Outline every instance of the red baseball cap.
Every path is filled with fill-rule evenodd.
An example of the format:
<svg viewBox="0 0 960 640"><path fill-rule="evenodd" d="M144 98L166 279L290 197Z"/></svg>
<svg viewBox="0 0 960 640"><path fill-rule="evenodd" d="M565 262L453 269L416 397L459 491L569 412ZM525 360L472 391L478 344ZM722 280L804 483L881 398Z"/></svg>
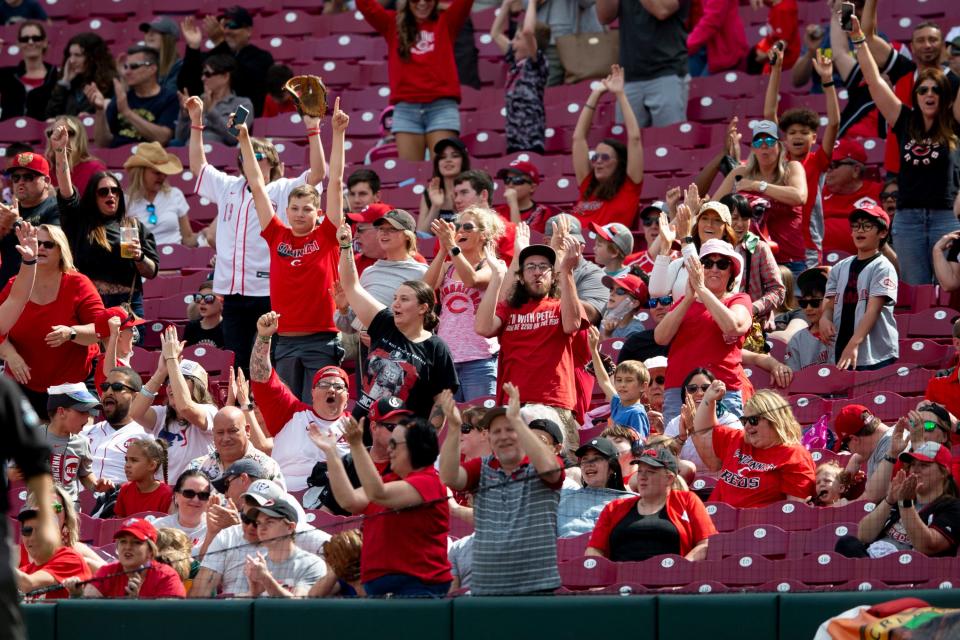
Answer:
<svg viewBox="0 0 960 640"><path fill-rule="evenodd" d="M498 171L496 176L499 180L511 173L524 175L530 178L534 184L539 184L541 179L539 170L532 162L516 159L511 162L509 166L503 168Z"/></svg>
<svg viewBox="0 0 960 640"><path fill-rule="evenodd" d="M854 208L849 217L850 220L865 216L874 219L883 224L886 229L890 228L891 221L889 215L882 207L870 198L862 198L854 204Z"/></svg>
<svg viewBox="0 0 960 640"><path fill-rule="evenodd" d="M640 301L641 305L646 305L649 298L649 293L646 283L639 277L631 273L615 278L608 275L603 276L602 283L608 288L612 290L616 287L620 287L627 291L630 295Z"/></svg>
<svg viewBox="0 0 960 640"><path fill-rule="evenodd" d="M313 387L316 387L320 380L326 377L337 377L341 379L349 390L349 378L345 371L341 368L333 365L329 365L317 371L313 378Z"/></svg>
<svg viewBox="0 0 960 640"><path fill-rule="evenodd" d="M949 470L952 465L952 455L949 448L935 442L929 441L924 443L914 451L909 451L901 453L899 457L900 462L907 464L914 461L927 462L934 462Z"/></svg>
<svg viewBox="0 0 960 640"><path fill-rule="evenodd" d="M835 144L831 158L833 162L837 162L845 160L853 160L862 164L866 164L867 160L867 155L864 147L859 141L846 138L842 138Z"/></svg>
<svg viewBox="0 0 960 640"><path fill-rule="evenodd" d="M371 203L358 213L348 213L347 218L356 223L370 224L384 217L386 213L394 209L392 205L381 203Z"/></svg>
<svg viewBox="0 0 960 640"><path fill-rule="evenodd" d="M124 522L122 527L115 532L114 540L124 534L130 534L140 541L144 541L148 539L156 544L158 534L156 529L153 524L146 520L139 518L130 518Z"/></svg>
<svg viewBox="0 0 960 640"><path fill-rule="evenodd" d="M380 399L371 406L369 413L369 419L374 422L381 422L398 416L411 415L415 415L406 406L403 400L395 396L389 396Z"/></svg>
<svg viewBox="0 0 960 640"><path fill-rule="evenodd" d="M839 450L841 445L852 436L860 432L870 421L874 416L866 406L859 404L850 404L843 407L837 417L834 424L834 430L837 436L837 441L835 445L835 450Z"/></svg>
<svg viewBox="0 0 960 640"><path fill-rule="evenodd" d="M24 169L29 170L49 178L50 176L50 167L48 162L45 157L41 154L33 152L22 152L13 157L4 173L8 175L18 169Z"/></svg>
<svg viewBox="0 0 960 640"><path fill-rule="evenodd" d="M116 317L121 319L120 331L127 329L146 323L147 320L137 317L122 307L117 306L105 309L103 313L95 320L95 330L98 338L106 338L110 333L108 321L111 317Z"/></svg>

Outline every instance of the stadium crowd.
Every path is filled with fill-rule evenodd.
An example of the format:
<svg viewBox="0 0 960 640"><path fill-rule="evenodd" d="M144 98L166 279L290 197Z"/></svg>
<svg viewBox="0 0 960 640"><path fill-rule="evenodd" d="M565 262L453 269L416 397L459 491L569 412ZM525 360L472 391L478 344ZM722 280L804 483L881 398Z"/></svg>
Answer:
<svg viewBox="0 0 960 640"><path fill-rule="evenodd" d="M17 40L19 63L0 69L0 120L40 123L45 144L8 140L0 223L0 356L47 446L54 487L48 498L18 494L35 470L7 464L19 547L15 584L28 597L331 597L537 594L569 589L565 564L641 563L663 555L694 563L719 562L724 512L751 523L777 505L814 515L842 508L855 529L810 547L856 559L905 552L952 558L960 545L960 457L960 368L960 188L960 29L947 22L920 21L899 39L884 34L887 0L836 2L685 0L502 0L361 0L327 3L318 22L355 8L384 57L390 105L380 116L381 137L360 166L351 133L377 119L331 87L329 119L302 114L283 84L297 73L327 70L278 63L257 30L263 15L233 6L216 15L150 16L127 41L109 41L94 32L64 32L36 0L4 1L0 16ZM462 135L474 113L462 105L489 74L476 45L493 44L502 98L487 83L481 101L495 104L503 143L491 154L480 135ZM717 124L679 170L664 170L654 133L685 134L699 117ZM729 73L767 91L755 108L719 92L709 98L728 107L719 119L690 90ZM410 207L391 204L397 166L424 166ZM550 103L560 85L579 90L568 127L546 126L567 105ZM741 19L755 11L768 26L754 43ZM548 177L566 174L567 198L548 197ZM53 509L56 545L35 543L49 518ZM810 94L803 102L780 89L787 81ZM490 17L488 39L473 34L482 16ZM155 300L174 298L174 317ZM284 142L254 132L281 130Z"/></svg>

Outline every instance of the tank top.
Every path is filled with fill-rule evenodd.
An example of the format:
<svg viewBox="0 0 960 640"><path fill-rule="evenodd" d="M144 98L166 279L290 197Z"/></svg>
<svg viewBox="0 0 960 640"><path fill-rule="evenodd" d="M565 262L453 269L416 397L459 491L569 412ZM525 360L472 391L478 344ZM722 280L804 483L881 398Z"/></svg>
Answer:
<svg viewBox="0 0 960 640"><path fill-rule="evenodd" d="M770 203L770 207L763 216L763 225L770 239L776 242L779 247L775 257L778 264L789 262L805 260L805 234L803 228L803 205L792 206L774 199L767 195L757 192L740 191L743 196L749 194L763 198Z"/></svg>
<svg viewBox="0 0 960 640"><path fill-rule="evenodd" d="M454 268L451 264L445 273L439 293L441 309L437 335L445 341L451 352L455 363L459 363L490 358L499 352L499 344L497 338L485 338L477 334L474 327L476 312L482 298L483 291L475 287L468 287L464 282L454 279Z"/></svg>

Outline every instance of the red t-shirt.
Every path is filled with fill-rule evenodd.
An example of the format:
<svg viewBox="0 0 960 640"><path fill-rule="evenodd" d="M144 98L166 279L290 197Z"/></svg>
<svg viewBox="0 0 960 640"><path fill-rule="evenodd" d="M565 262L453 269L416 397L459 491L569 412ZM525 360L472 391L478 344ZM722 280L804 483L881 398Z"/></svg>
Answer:
<svg viewBox="0 0 960 640"><path fill-rule="evenodd" d="M282 103L280 103L269 94L267 94L264 99L263 111L261 117L267 118L276 116L285 113L291 113L297 111L296 106L293 100L288 100Z"/></svg>
<svg viewBox="0 0 960 640"><path fill-rule="evenodd" d="M154 560L143 573L144 578L138 595L139 599L150 598L185 598L186 594L184 586L177 573L172 567ZM125 591L130 574L115 575L101 580L96 579L113 574L117 574L124 571L119 562L106 564L97 571L93 585L106 598L117 598L126 597Z"/></svg>
<svg viewBox="0 0 960 640"><path fill-rule="evenodd" d="M298 237L275 216L261 233L270 248L270 298L272 309L280 314L279 332L337 332L333 317L336 307L329 291L338 277L339 246L336 236L337 229L325 215L320 224L306 236Z"/></svg>
<svg viewBox="0 0 960 640"><path fill-rule="evenodd" d="M121 518L144 512L152 512L169 513L173 496L173 488L165 483L161 483L159 487L150 493L141 493L135 482L129 481L121 485L114 511L115 517Z"/></svg>
<svg viewBox="0 0 960 640"><path fill-rule="evenodd" d="M783 0L770 7L768 15L768 25L767 34L756 46L759 52L766 53L779 40L784 40L786 44L782 68L787 71L792 68L799 57L801 49L801 43L799 29L799 10L797 0ZM764 73L770 73L769 63L764 66Z"/></svg>
<svg viewBox="0 0 960 640"><path fill-rule="evenodd" d="M545 226L548 219L561 212L561 210L551 205L534 203L532 207L520 211L520 217L523 222L527 223L531 230L541 233L545 233ZM510 212L508 204L502 204L495 207L495 210L505 222L510 222Z"/></svg>
<svg viewBox="0 0 960 640"><path fill-rule="evenodd" d="M357 0L356 5L367 21L386 39L388 51L388 67L390 90L390 103L407 102L422 104L445 98L453 99L459 102L461 98L453 44L469 15L473 0L453 0L447 9L440 12L437 20L424 22L418 25L419 33L406 59L401 58L398 49L396 11L384 9L376 0Z"/></svg>
<svg viewBox="0 0 960 640"><path fill-rule="evenodd" d="M502 324L498 336L501 349L498 362L497 393L499 404L506 404L507 399L502 384L509 381L518 386L521 403L539 403L572 410L576 404L576 389L574 373L574 341L577 335L564 333L561 317L561 301L552 297L529 302L516 309L510 307L504 302L499 303L496 313ZM581 317L581 328L585 327L587 320Z"/></svg>
<svg viewBox="0 0 960 640"><path fill-rule="evenodd" d="M82 325L92 323L103 313L104 307L102 300L89 278L77 272L66 272L62 276L56 301L40 306L30 300L7 336L30 368L30 380L25 386L33 391L44 392L49 386L86 380L98 351L97 345L85 346L69 341L59 347L51 348L45 343L45 337L51 330L52 325ZM0 294L0 304L8 298L17 276L13 276Z"/></svg>
<svg viewBox="0 0 960 640"><path fill-rule="evenodd" d="M420 495L425 505L395 512L371 501L364 511L363 542L361 554L361 581L366 582L391 574L402 574L416 577L424 582L434 584L452 581L447 553L447 540L449 533L449 505L445 499L446 489L440 480L437 471L432 465L412 472L402 479L392 473L384 477L384 482L403 481L411 485Z"/></svg>
<svg viewBox="0 0 960 640"><path fill-rule="evenodd" d="M30 562L20 567L22 571L28 575L43 571L49 574L60 584L67 578L76 576L82 580L88 580L92 575L87 564L79 552L70 547L63 546L58 548L47 562L41 565ZM69 593L64 589L59 589L39 596L40 599L60 599L69 597Z"/></svg>
<svg viewBox="0 0 960 640"><path fill-rule="evenodd" d="M960 372L960 367L958 367L948 376L930 378L925 391L925 399L934 402L944 405L949 412L954 415L960 415L960 378L957 377Z"/></svg>
<svg viewBox="0 0 960 640"><path fill-rule="evenodd" d="M865 180L859 190L851 194L839 194L830 192L828 187L824 186L822 199L824 219L824 232L823 247L824 251L843 251L849 254L856 254L857 251L852 239L849 216L854 209L854 204L862 198L869 198L879 203L879 196L882 186L879 182Z"/></svg>
<svg viewBox="0 0 960 640"><path fill-rule="evenodd" d="M632 229L636 216L641 194L642 182L636 183L627 178L618 192L609 200L599 200L594 197L587 199L585 194L593 174L588 174L580 186L580 198L569 213L577 218L580 222L582 227L587 228L591 222L602 226L615 222L623 224Z"/></svg>
<svg viewBox="0 0 960 640"><path fill-rule="evenodd" d="M763 219L766 233L778 246L776 257L777 263L782 263L794 261L804 261L806 257L806 248L805 234L803 229L804 221L803 205L790 205L776 200L760 192L740 191L744 195L748 194L763 198L770 203L770 207L766 212ZM806 236L809 236L809 216L808 214Z"/></svg>
<svg viewBox="0 0 960 640"><path fill-rule="evenodd" d="M710 497L711 502L723 502L738 508L760 507L783 500L790 496L805 498L811 496L815 487L815 468L810 453L801 445L779 445L764 449L758 449L746 444L743 430L725 426L714 425L712 438L714 449L721 462L717 485Z"/></svg>
<svg viewBox="0 0 960 640"><path fill-rule="evenodd" d="M679 388L691 370L698 367L706 367L720 380L724 382L728 390L740 390L742 386L742 364L741 349L746 336L740 336L730 339L726 338L708 310L702 302L696 300L687 311L676 335L671 343L665 384L665 388ZM736 305L744 306L752 315L752 305L750 296L745 293L736 293L723 300L725 306L732 309ZM676 301L672 307L676 307L681 301Z"/></svg>
<svg viewBox="0 0 960 640"><path fill-rule="evenodd" d="M820 178L823 173L828 170L832 155L832 149L826 151L821 147L814 151L810 151L801 162L804 168L807 190L807 199L802 210L802 224L805 246L809 250L815 250L816 246L813 241L810 231L810 225L812 210L816 202L820 187Z"/></svg>
<svg viewBox="0 0 960 640"><path fill-rule="evenodd" d="M667 494L666 509L668 519L677 529L680 543L679 554L684 556L700 542L718 533L703 503L697 495L689 491L680 491L672 490ZM638 495L611 501L602 510L589 541L588 546L602 551L609 557L610 553L609 542L610 534L619 522L635 507L640 498Z"/></svg>

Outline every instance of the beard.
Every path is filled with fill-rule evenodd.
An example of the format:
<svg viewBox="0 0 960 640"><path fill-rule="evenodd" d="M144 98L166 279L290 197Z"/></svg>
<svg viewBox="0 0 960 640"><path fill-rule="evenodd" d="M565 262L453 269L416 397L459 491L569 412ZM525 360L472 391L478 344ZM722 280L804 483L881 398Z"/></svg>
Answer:
<svg viewBox="0 0 960 640"><path fill-rule="evenodd" d="M121 422L127 418L129 413L129 405L121 406L118 402L111 406L113 407L103 409L103 415L105 420L112 425Z"/></svg>

